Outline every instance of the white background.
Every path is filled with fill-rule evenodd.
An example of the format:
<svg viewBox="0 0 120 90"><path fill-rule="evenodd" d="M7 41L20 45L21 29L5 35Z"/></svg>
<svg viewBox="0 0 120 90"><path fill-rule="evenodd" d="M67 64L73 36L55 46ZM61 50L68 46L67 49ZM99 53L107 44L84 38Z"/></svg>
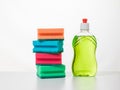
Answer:
<svg viewBox="0 0 120 90"><path fill-rule="evenodd" d="M92 33L96 36L98 42L97 53L98 71L120 71L120 39L119 41L120 35L120 1L118 0L0 0L0 71L35 71L35 57L33 52L32 54L32 41L37 38L37 28L55 28L60 27L64 28L65 31L64 50L62 59L67 68L67 71L70 72L71 70L71 66L73 55L72 42L73 36L79 32L80 27L81 19L85 17L89 19L88 20L90 24L90 29Z"/></svg>

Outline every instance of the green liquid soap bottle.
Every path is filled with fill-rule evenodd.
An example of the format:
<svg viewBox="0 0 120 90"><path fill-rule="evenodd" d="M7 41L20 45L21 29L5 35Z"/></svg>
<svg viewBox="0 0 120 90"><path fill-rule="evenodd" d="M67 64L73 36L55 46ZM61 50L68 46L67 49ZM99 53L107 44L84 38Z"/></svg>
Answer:
<svg viewBox="0 0 120 90"><path fill-rule="evenodd" d="M74 36L72 43L73 48L74 52L74 56L72 66L72 72L74 76L95 76L97 71L97 67L96 56L97 40L96 40L95 36L90 33L89 32L89 23L87 23L87 19L84 18L82 23L81 24L80 33Z"/></svg>

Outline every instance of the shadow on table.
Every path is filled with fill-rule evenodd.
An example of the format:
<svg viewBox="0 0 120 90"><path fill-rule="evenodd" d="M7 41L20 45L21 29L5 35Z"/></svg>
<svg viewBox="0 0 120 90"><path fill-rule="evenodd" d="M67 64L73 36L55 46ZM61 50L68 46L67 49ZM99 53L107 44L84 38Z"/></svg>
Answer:
<svg viewBox="0 0 120 90"><path fill-rule="evenodd" d="M96 90L96 78L94 77L73 77L72 79L72 83L73 87L72 85L73 89L74 90Z"/></svg>
<svg viewBox="0 0 120 90"><path fill-rule="evenodd" d="M45 79L41 79L37 77L37 90L62 90L64 87L65 82L65 78L55 78Z"/></svg>

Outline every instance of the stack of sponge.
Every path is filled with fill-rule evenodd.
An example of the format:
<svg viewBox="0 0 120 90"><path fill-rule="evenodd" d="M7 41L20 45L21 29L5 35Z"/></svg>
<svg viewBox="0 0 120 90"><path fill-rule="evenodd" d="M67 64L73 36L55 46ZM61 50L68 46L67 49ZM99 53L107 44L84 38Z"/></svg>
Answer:
<svg viewBox="0 0 120 90"><path fill-rule="evenodd" d="M65 65L62 64L62 55L61 53L63 52L63 48L64 34L64 29L62 28L41 28L43 29L38 29L38 40L34 40L33 43L34 49L33 47L33 52L37 54L35 54L36 60L37 76L39 76L41 78L54 78L65 77Z"/></svg>

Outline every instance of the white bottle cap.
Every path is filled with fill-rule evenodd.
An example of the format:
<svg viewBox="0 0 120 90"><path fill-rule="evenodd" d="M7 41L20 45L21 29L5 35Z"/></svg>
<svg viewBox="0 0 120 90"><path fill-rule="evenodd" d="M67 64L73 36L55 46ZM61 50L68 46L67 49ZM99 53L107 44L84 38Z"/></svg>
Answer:
<svg viewBox="0 0 120 90"><path fill-rule="evenodd" d="M89 23L87 23L87 19L85 18L82 19L83 23L82 21L80 28L82 30L89 30Z"/></svg>

